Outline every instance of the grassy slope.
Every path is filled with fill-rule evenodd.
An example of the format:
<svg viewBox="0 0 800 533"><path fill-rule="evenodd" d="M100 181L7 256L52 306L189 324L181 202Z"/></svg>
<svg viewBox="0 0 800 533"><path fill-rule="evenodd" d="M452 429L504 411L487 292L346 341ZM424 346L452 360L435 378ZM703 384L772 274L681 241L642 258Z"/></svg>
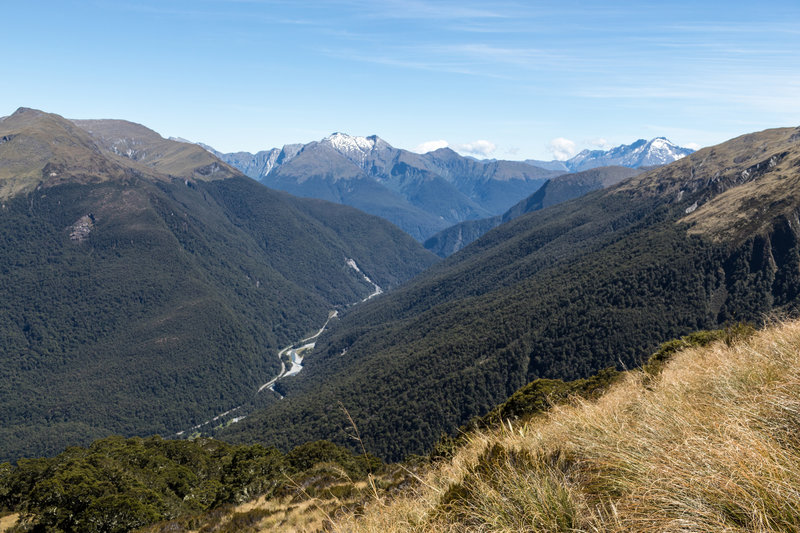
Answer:
<svg viewBox="0 0 800 533"><path fill-rule="evenodd" d="M239 175L238 171L227 165L203 148L195 144L164 139L156 132L138 124L122 120L74 120L73 123L86 132L101 146L107 151L124 158L129 165L131 160L164 174L181 178L198 180L221 179Z"/></svg>
<svg viewBox="0 0 800 533"><path fill-rule="evenodd" d="M778 325L730 345L720 341L703 348L691 348L678 353L655 380L642 371L633 371L596 402L579 401L552 409L548 414L525 419L494 430L472 433L455 456L422 474L415 489L393 499L376 500L364 513L337 521L331 529L344 532L455 531L602 531L635 532L668 531L800 531L800 345L800 321Z"/></svg>

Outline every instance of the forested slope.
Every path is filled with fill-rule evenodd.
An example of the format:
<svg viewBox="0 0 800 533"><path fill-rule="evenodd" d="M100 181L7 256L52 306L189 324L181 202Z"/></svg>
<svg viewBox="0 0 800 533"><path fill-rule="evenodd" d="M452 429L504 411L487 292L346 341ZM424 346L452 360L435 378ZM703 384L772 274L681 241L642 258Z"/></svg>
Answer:
<svg viewBox="0 0 800 533"><path fill-rule="evenodd" d="M0 377L0 459L55 453L70 444L84 443L109 434L172 434L239 404L278 372L277 350L307 333L317 330L333 307L343 307L370 294L374 288L345 263L351 258L380 285L388 289L427 267L436 259L403 232L380 219L343 206L302 199L271 190L243 176L198 147L161 140L170 150L169 174L162 173L147 160L130 159L109 151L59 116L24 109L2 121L4 136L11 139L0 146L0 167L12 176L1 184L15 184L0 206L0 331L2 340ZM180 154L194 154L201 151L200 174L195 157L188 157L180 171ZM28 164L25 174L15 174L14 160ZM31 160L29 145L46 147Z"/></svg>
<svg viewBox="0 0 800 533"><path fill-rule="evenodd" d="M535 378L579 378L609 366L633 367L661 341L699 329L709 329L732 320L759 321L774 308L793 308L800 288L799 196L791 185L800 181L796 164L800 157L797 130L785 129L757 133L705 150L607 189L520 217L496 229L394 293L354 309L320 342L308 372L285 385L286 400L224 432L226 438L245 440L256 438L285 447L302 438L325 436L346 444L345 422L335 406L341 401L358 423L368 449L392 460L428 449L439 435L486 411ZM757 218L731 234L699 231L687 214L715 211L715 203L761 182L760 196L750 197Z"/></svg>

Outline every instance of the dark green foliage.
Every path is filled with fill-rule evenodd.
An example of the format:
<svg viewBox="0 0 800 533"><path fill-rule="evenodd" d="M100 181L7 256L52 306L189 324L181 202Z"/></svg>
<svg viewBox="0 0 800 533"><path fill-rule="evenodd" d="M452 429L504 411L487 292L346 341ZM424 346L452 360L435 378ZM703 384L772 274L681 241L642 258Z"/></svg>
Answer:
<svg viewBox="0 0 800 533"><path fill-rule="evenodd" d="M350 477L357 478L363 477L371 471L380 468L381 463L380 459L369 455L356 457L347 450L328 441L315 441L299 445L286 454L286 460L294 470L301 471L307 470L318 464L325 463L334 463L341 466Z"/></svg>
<svg viewBox="0 0 800 533"><path fill-rule="evenodd" d="M518 390L507 400L484 416L470 422L466 429L496 426L508 420L515 420L522 417L527 417L546 411L553 405L561 403L571 397L578 397L586 399L593 399L598 397L621 376L620 372L612 367L601 370L590 377L566 382L560 380L544 379L537 379Z"/></svg>
<svg viewBox="0 0 800 533"><path fill-rule="evenodd" d="M443 433L450 434L471 419L485 414L525 384L539 378L575 380L612 366L619 370L636 367L664 341L701 329L711 329L732 321L746 320L757 323L777 305L788 306L787 294L800 294L797 277L790 274L800 268L797 239L779 215L768 232L738 242L719 242L690 234L677 221L685 212L669 198L611 191L596 192L518 218L491 231L470 246L438 264L388 296L352 309L317 345L314 358L300 377L284 387L288 399L224 431L225 438L240 440L260 439L283 448L298 444L297 435L321 437L353 446L345 431L349 424L335 407L341 401L356 421L368 451L396 461L411 453L426 453Z"/></svg>
<svg viewBox="0 0 800 533"><path fill-rule="evenodd" d="M87 185L63 185L8 199L0 210L0 328L0 460L15 460L22 456L54 454L70 444L84 444L109 434L174 434L249 400L257 388L278 372L277 350L320 327L333 307L343 307L368 295L373 288L344 263L349 257L386 289L410 277L436 260L409 237L383 221L348 208L319 201L298 199L270 190L244 177L212 182L154 182L142 179ZM93 226L83 242L69 238L77 221L91 213Z"/></svg>
<svg viewBox="0 0 800 533"><path fill-rule="evenodd" d="M22 460L13 469L7 464L0 467L0 508L20 512L24 515L25 531L104 532L123 532L159 521L181 517L188 519L195 514L262 495L291 490L297 479L312 475L320 462L339 468L354 480L363 479L368 468L380 469L382 465L374 459L353 456L345 450L327 442L309 443L285 455L275 449L259 446L236 446L208 439L189 441L164 440L158 437L124 439L120 437L111 437L94 442L89 448L70 448L54 458ZM231 526L244 525L255 519L255 515L235 516Z"/></svg>

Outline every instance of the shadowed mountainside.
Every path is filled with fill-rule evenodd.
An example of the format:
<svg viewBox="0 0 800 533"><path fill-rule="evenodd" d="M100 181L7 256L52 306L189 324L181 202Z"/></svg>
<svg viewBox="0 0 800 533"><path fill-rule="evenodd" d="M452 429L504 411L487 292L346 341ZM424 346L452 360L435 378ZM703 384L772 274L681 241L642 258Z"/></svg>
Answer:
<svg viewBox="0 0 800 533"><path fill-rule="evenodd" d="M0 445L3 459L50 453L109 434L171 434L239 404L278 372L277 350L319 327L332 308L341 308L370 294L374 288L345 263L350 258L379 285L390 289L430 265L436 258L391 224L348 207L288 195L265 188L194 145L164 140L142 126L116 121L78 122L93 134L58 116L24 108L0 123L4 143L0 144L0 188L5 194L0 211L0 336L4 339L0 377Z"/></svg>
<svg viewBox="0 0 800 533"><path fill-rule="evenodd" d="M523 214L531 212L575 198L595 190L608 187L644 171L643 169L635 169L624 167L600 167L573 174L565 174L548 180L533 194L517 203L502 215L484 219L465 221L445 229L426 240L424 244L426 248L441 257L446 257L463 248L490 230Z"/></svg>

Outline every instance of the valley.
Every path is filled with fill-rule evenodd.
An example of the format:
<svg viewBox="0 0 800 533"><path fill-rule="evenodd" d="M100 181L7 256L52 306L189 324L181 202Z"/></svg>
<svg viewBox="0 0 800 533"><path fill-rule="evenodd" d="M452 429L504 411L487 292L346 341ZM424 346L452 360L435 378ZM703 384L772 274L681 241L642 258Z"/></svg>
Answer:
<svg viewBox="0 0 800 533"><path fill-rule="evenodd" d="M334 309L329 312L324 323L316 333L283 348L278 352L277 357L280 364L280 370L276 376L260 386L255 392L256 396L266 390L276 395L280 401L284 398L274 387L280 380L297 375L303 369L302 362L314 348L317 340L325 331L331 320L338 317L340 310ZM181 438L195 438L202 435L209 430L216 431L227 425L234 424L242 420L255 408L255 404L250 403L237 406L189 429L177 432L175 436ZM365 280L375 288L370 294L358 302L353 302L348 307L365 302L383 293L383 289L362 272L354 260L348 259L344 262Z"/></svg>
<svg viewBox="0 0 800 533"><path fill-rule="evenodd" d="M92 135L59 116L24 108L0 122L0 133L13 139L0 145L0 161L12 161L32 143L53 145L34 160L27 155L28 176L13 183L21 191L4 198L0 226L0 273L0 318L6 359L0 374L2 460L56 453L66 446L89 442L106 434L174 434L250 400L267 376L279 374L280 363L274 354L309 331L317 330L332 310L366 298L377 289L345 261L351 259L382 287L393 287L437 260L394 226L348 207L297 198L266 188L225 165L200 147L166 140L150 130L130 123L91 123ZM146 157L137 151L123 157L112 151L117 134L131 135L129 145L148 146ZM93 221L82 239L73 239L74 226L86 217ZM161 173L162 156L170 159L168 174ZM92 174L104 165L115 170L107 174ZM51 157L60 162L55 178Z"/></svg>
<svg viewBox="0 0 800 533"><path fill-rule="evenodd" d="M4 2L0 124L0 533L800 533L800 1L748 2L586 2L171 0L64 2Z"/></svg>
<svg viewBox="0 0 800 533"><path fill-rule="evenodd" d="M318 341L313 362L285 390L293 401L273 405L218 434L219 438L245 442L258 434L281 446L294 446L294 435L319 435L347 445L346 419L330 407L341 401L359 424L367 448L389 461L429 450L439 436L490 410L524 384L538 378L576 379L607 367L635 367L659 343L698 329L716 328L734 319L759 322L771 312L791 312L795 308L800 260L795 217L800 200L793 191L776 204L767 193L752 209L764 209L750 224L762 228L757 232L745 231L733 239L699 231L685 221L687 209L696 204L710 206L755 183L792 183L778 177L790 172L799 156L795 127L756 133L699 152L666 166L644 172L613 186L519 216L496 228L377 302L368 302L342 316L336 327ZM782 153L781 165L766 166L759 176L747 168ZM265 422L276 417L291 422L275 426Z"/></svg>
<svg viewBox="0 0 800 533"><path fill-rule="evenodd" d="M419 241L382 218L320 199L300 198L262 186L197 145L164 139L145 127L123 121L71 121L32 109L22 109L0 122L0 159L14 176L1 181L0 243L7 252L0 257L0 325L7 345L0 375L1 441L6 464L0 466L0 501L10 513L35 508L20 520L74 530L91 519L86 508L72 510L71 490L85 491L130 510L125 528L188 520L267 494L262 504L284 519L301 520L287 502L314 499L281 476L298 475L336 512L348 511L418 479L412 469L454 452L468 436L576 396L593 402L635 368L654 369L687 342L709 342L748 328L730 325L744 320L760 326L769 315L795 313L800 292L800 198L796 193L799 129L785 128L752 133L653 168L602 166L551 177L496 216L451 223L426 250ZM290 159L310 166L320 150L342 169L377 167L397 179L392 187L425 184L429 200L463 187L470 172L519 168L497 162L467 160L442 150L416 157L371 137L362 142L339 134ZM46 487L74 471L100 485L72 484L57 496ZM108 469L96 467L98 453L128 480L111 488ZM167 470L140 470L144 455L156 454ZM511 188L494 189L493 197L507 206ZM155 488L138 507L145 477ZM43 512L43 502L58 500L57 513ZM262 506L241 512L261 521ZM195 459L206 465L196 474L188 465ZM430 168L451 171L448 182ZM32 493L19 484L34 478ZM45 141L49 151L30 151ZM603 162L601 153L584 159Z"/></svg>

